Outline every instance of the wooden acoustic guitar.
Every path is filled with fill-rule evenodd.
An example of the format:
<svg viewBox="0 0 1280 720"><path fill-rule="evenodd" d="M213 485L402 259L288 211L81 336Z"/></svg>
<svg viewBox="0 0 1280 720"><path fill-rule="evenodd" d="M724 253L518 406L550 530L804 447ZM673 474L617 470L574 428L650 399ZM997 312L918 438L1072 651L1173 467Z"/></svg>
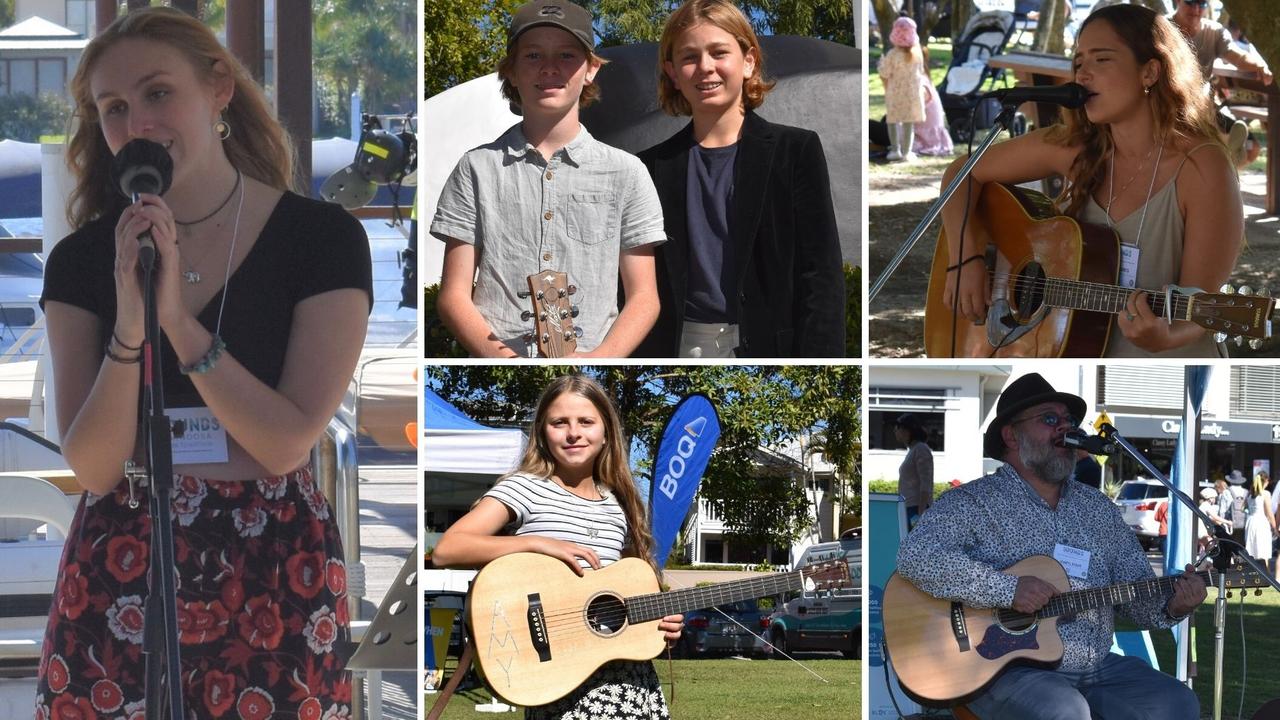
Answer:
<svg viewBox="0 0 1280 720"><path fill-rule="evenodd" d="M1120 239L1112 229L1058 215L1045 195L1022 188L987 182L969 222L995 255L990 269L992 300L985 323L977 326L961 316L955 318L944 302L948 257L945 230L936 244L926 301L925 350L929 357L1102 357L1115 314L1125 311L1125 302L1133 290L1119 285ZM1247 287L1236 293L1225 287L1218 294L1187 289L1169 294L1171 318L1193 322L1218 334L1218 340L1249 338L1259 341L1270 337L1274 301L1268 297L1252 295ZM1166 296L1162 289L1148 290L1148 302L1157 316L1165 316Z"/></svg>
<svg viewBox="0 0 1280 720"><path fill-rule="evenodd" d="M534 328L529 338L536 347L540 357L559 358L572 353L576 348L581 331L574 327L573 318L577 316L578 310L571 302L570 297L576 293L576 286L569 284L566 272L548 270L527 277L533 309L522 313L522 320L533 320Z"/></svg>
<svg viewBox="0 0 1280 720"><path fill-rule="evenodd" d="M562 560L538 553L516 553L493 560L481 570L471 586L466 613L478 663L491 690L509 703L524 706L546 705L570 693L604 663L616 659L648 660L660 654L666 643L657 623L667 615L800 589L830 589L850 585L849 566L843 559L805 566L801 570L660 593L658 580L648 563L629 557L579 578Z"/></svg>
<svg viewBox="0 0 1280 720"><path fill-rule="evenodd" d="M1062 660L1063 644L1057 630L1057 617L1099 607L1119 605L1141 598L1171 594L1175 575L1104 587L1071 591L1066 572L1058 562L1049 556L1030 556L1003 571L1013 576L1035 576L1053 585L1060 592L1032 616L1012 609L981 609L932 597L894 572L884 589L883 610L885 640L901 685L909 694L926 703L943 704L961 701L983 689L1008 665L1016 661L1050 665ZM1227 588L1268 587L1266 579L1255 572L1228 571L1225 575ZM1210 588L1216 586L1219 572L1212 570L1196 572Z"/></svg>

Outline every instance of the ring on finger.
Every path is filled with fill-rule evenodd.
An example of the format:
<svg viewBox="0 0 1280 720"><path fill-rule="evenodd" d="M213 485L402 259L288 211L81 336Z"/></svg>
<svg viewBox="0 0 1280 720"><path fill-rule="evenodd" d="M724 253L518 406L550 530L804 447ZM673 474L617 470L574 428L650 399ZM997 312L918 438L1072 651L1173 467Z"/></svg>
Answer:
<svg viewBox="0 0 1280 720"><path fill-rule="evenodd" d="M1131 322L1135 320L1136 319L1136 315L1131 312L1126 312L1126 319Z"/></svg>

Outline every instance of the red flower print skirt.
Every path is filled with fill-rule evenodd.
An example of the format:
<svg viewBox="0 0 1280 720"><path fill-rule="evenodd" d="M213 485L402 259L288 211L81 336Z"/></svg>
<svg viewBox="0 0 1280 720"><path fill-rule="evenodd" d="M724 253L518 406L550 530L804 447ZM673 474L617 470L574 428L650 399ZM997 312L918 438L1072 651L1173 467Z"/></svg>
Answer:
<svg viewBox="0 0 1280 720"><path fill-rule="evenodd" d="M341 540L329 506L313 481L310 467L287 475L246 481L215 481L186 476L176 478L173 506L182 681L189 718L343 720L350 718L351 678L344 668L350 649L345 568ZM151 521L145 496L137 509L130 508L126 482L104 497L84 493L69 531L43 646L35 711L36 720L116 718L143 720L145 674L142 642L147 595Z"/></svg>

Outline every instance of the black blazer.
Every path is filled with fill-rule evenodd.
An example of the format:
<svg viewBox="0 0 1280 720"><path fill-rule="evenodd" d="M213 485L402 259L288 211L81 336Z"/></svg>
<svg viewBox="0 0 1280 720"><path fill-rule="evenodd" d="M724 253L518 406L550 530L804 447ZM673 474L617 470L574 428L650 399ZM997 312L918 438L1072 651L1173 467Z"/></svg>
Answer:
<svg viewBox="0 0 1280 720"><path fill-rule="evenodd" d="M845 356L845 291L840 247L826 164L819 137L813 131L773 124L748 111L742 130L734 172L734 189L729 212L729 228L737 265L731 269L732 293L726 296L735 306L739 323L738 357L793 358ZM668 241L656 248L656 273L661 306L657 323L634 353L638 357L673 357L678 354L687 288L689 250L686 215L688 154L695 141L691 122L680 133L639 154L654 180L661 202Z"/></svg>

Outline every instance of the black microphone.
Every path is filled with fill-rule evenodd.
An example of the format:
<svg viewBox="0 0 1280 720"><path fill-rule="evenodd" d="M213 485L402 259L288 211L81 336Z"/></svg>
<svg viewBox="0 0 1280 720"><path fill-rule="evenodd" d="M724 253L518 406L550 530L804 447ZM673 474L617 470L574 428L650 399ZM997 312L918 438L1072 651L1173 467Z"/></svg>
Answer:
<svg viewBox="0 0 1280 720"><path fill-rule="evenodd" d="M1064 435L1064 444L1069 447L1081 449L1093 455L1113 455L1117 450L1117 445L1098 435L1089 435L1078 429L1069 432Z"/></svg>
<svg viewBox="0 0 1280 720"><path fill-rule="evenodd" d="M163 146L153 141L138 138L128 142L112 160L111 171L112 183L132 202L136 202L141 193L162 195L168 190L172 182L172 160ZM139 236L139 259L145 269L150 270L154 263L155 247L149 229Z"/></svg>
<svg viewBox="0 0 1280 720"><path fill-rule="evenodd" d="M1041 86L1023 86L989 92L983 95L984 98L998 98L1004 106L1017 105L1028 102L1039 102L1060 105L1072 109L1081 107L1093 93L1077 83L1068 83L1063 85Z"/></svg>

